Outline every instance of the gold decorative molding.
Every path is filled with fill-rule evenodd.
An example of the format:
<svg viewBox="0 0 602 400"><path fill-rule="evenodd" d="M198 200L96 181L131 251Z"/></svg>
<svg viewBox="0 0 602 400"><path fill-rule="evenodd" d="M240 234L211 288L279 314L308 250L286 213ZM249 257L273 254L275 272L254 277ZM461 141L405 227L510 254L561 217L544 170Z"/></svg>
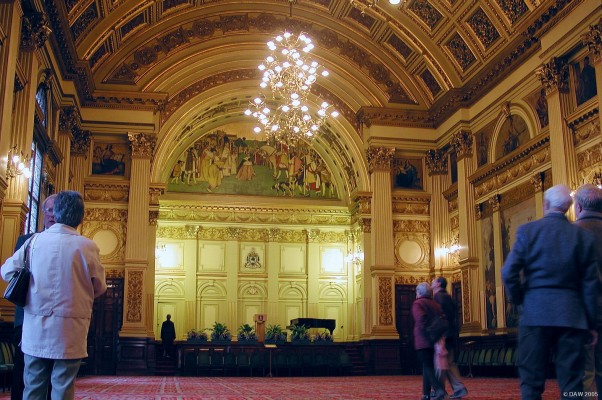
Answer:
<svg viewBox="0 0 602 400"><path fill-rule="evenodd" d="M143 288L143 271L128 271L127 276L127 302L126 321L132 323L142 322L142 310Z"/></svg>
<svg viewBox="0 0 602 400"><path fill-rule="evenodd" d="M371 218L360 218L359 222L360 228L361 229L363 233L371 233Z"/></svg>
<svg viewBox="0 0 602 400"><path fill-rule="evenodd" d="M159 212L157 211L149 211L149 225L153 226L157 226L158 222Z"/></svg>
<svg viewBox="0 0 602 400"><path fill-rule="evenodd" d="M469 279L469 270L462 270L462 294L463 302L462 306L464 321L467 322L471 321L471 309L470 311L471 303L470 299L471 293L471 283Z"/></svg>
<svg viewBox="0 0 602 400"><path fill-rule="evenodd" d="M358 204L359 208L359 213L362 214L371 214L371 207L372 193L370 192L362 192L357 194L354 200Z"/></svg>
<svg viewBox="0 0 602 400"><path fill-rule="evenodd" d="M393 232L396 233L402 232L423 233L430 233L430 221L412 220L393 220Z"/></svg>
<svg viewBox="0 0 602 400"><path fill-rule="evenodd" d="M531 176L530 181L530 182L533 187L534 192L542 192L543 190L544 183L543 174L539 172Z"/></svg>
<svg viewBox="0 0 602 400"><path fill-rule="evenodd" d="M164 184L152 184L149 188L149 197L150 195L149 205L154 206L158 206L159 204L159 198L165 193L166 189L166 185Z"/></svg>
<svg viewBox="0 0 602 400"><path fill-rule="evenodd" d="M74 129L73 138L71 142L70 151L72 156L83 156L87 158L91 142L91 134L89 130Z"/></svg>
<svg viewBox="0 0 602 400"><path fill-rule="evenodd" d="M395 234L395 263L396 269L405 269L405 270L418 268L424 270L428 270L430 266L430 233L399 232ZM402 255L400 252L400 248L403 242L413 242L420 248L421 256L417 258L416 262L411 263L405 262Z"/></svg>
<svg viewBox="0 0 602 400"><path fill-rule="evenodd" d="M127 223L117 220L119 221L86 221L82 226L82 235L87 237L93 239L96 234L103 231L108 231L114 234L116 245L109 253L101 254L101 262L106 263L118 263L123 262L125 255L125 246L127 235Z"/></svg>
<svg viewBox="0 0 602 400"><path fill-rule="evenodd" d="M320 225L345 226L351 225L351 216L349 212L343 209L335 210L318 208L314 209L308 208L266 208L243 206L216 206L169 204L161 207L159 213L160 220L173 221L190 221L208 223L218 222L239 223L247 223L277 225L284 224L307 225L311 226Z"/></svg>
<svg viewBox="0 0 602 400"><path fill-rule="evenodd" d="M417 285L422 282L428 282L431 278L427 275L422 276L408 275L396 275L395 278L395 284L398 285Z"/></svg>
<svg viewBox="0 0 602 400"><path fill-rule="evenodd" d="M366 151L367 159L369 167L369 172L372 173L378 171L390 172L391 168L391 163L394 157L395 152L395 148L379 147L369 147Z"/></svg>
<svg viewBox="0 0 602 400"><path fill-rule="evenodd" d="M129 132L128 135L132 152L132 158L147 158L152 159L153 157L157 139L155 135L140 133L133 133Z"/></svg>
<svg viewBox="0 0 602 400"><path fill-rule="evenodd" d="M43 47L48 39L51 31L46 14L38 12L27 12L22 16L21 37L21 41L20 46L23 51L32 51Z"/></svg>
<svg viewBox="0 0 602 400"><path fill-rule="evenodd" d="M60 108L59 119L59 132L66 133L72 135L74 129L80 126L81 122L81 117L77 108L73 106L68 106Z"/></svg>
<svg viewBox="0 0 602 400"><path fill-rule="evenodd" d="M568 83L569 77L568 63L562 58L553 57L548 63L545 63L535 71L548 95L557 91L562 92L568 92L569 87Z"/></svg>
<svg viewBox="0 0 602 400"><path fill-rule="evenodd" d="M581 152L577 154L577 165L579 170L585 170L594 166L598 164L602 163L602 144L598 144L598 145L590 147Z"/></svg>
<svg viewBox="0 0 602 400"><path fill-rule="evenodd" d="M594 56L594 61L597 62L601 61L602 51L602 19L601 17L598 23L590 26L590 30L585 33L581 36L582 43L588 47L590 51Z"/></svg>
<svg viewBox="0 0 602 400"><path fill-rule="evenodd" d="M84 199L87 201L104 201L113 203L117 202L128 203L129 199L129 191L130 185L128 181L127 183L86 183L84 186Z"/></svg>
<svg viewBox="0 0 602 400"><path fill-rule="evenodd" d="M125 270L123 269L108 268L106 269L105 270L106 278L124 278L125 276Z"/></svg>
<svg viewBox="0 0 602 400"><path fill-rule="evenodd" d="M448 201L448 212L451 212L449 213L456 211L458 208L458 201L457 197L455 197Z"/></svg>
<svg viewBox="0 0 602 400"><path fill-rule="evenodd" d="M500 208L501 196L498 194L496 194L491 197L490 197L488 201L494 213L500 210Z"/></svg>
<svg viewBox="0 0 602 400"><path fill-rule="evenodd" d="M84 214L84 221L99 221L120 222L127 223L128 216L128 212L127 210L111 208L86 208Z"/></svg>
<svg viewBox="0 0 602 400"><path fill-rule="evenodd" d="M403 195L394 193L392 196L392 208L393 214L420 215L429 215L429 208L431 197L429 194L419 195Z"/></svg>
<svg viewBox="0 0 602 400"><path fill-rule="evenodd" d="M379 304L378 308L379 312L379 325L392 325L393 321L392 308L392 290L391 279L388 277L378 277Z"/></svg>
<svg viewBox="0 0 602 400"><path fill-rule="evenodd" d="M459 218L457 215L450 218L450 230L453 232L459 230Z"/></svg>
<svg viewBox="0 0 602 400"><path fill-rule="evenodd" d="M457 154L457 160L459 161L464 158L471 157L472 155L473 134L469 130L461 129L453 135L451 142L452 147L453 147Z"/></svg>
<svg viewBox="0 0 602 400"><path fill-rule="evenodd" d="M601 134L600 127L600 123L599 118L587 124L582 125L573 129L574 135L574 141L575 147L579 146L595 139L599 140Z"/></svg>
<svg viewBox="0 0 602 400"><path fill-rule="evenodd" d="M459 272L452 274L448 279L450 283L455 283L460 282L461 284L462 278L461 272Z"/></svg>
<svg viewBox="0 0 602 400"><path fill-rule="evenodd" d="M482 204L476 204L475 207L475 218L478 220L480 220L482 217L483 216L482 211Z"/></svg>
<svg viewBox="0 0 602 400"><path fill-rule="evenodd" d="M425 161L429 176L438 175L446 175L448 172L448 160L447 153L441 150L437 149L431 149L426 152L425 157Z"/></svg>

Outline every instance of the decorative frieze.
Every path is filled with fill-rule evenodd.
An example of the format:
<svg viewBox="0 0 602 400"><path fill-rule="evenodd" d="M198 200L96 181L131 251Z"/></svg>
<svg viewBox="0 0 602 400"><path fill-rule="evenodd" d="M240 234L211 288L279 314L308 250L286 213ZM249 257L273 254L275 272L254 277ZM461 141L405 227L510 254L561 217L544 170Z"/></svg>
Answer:
<svg viewBox="0 0 602 400"><path fill-rule="evenodd" d="M378 277L379 305L378 304L379 325L392 325L393 321L392 308L392 290L391 279L388 277Z"/></svg>
<svg viewBox="0 0 602 400"><path fill-rule="evenodd" d="M150 134L138 133L128 133L128 140L129 138L133 158L148 158L152 159L157 140L156 136Z"/></svg>
<svg viewBox="0 0 602 400"><path fill-rule="evenodd" d="M44 13L34 12L29 12L22 16L21 39L20 47L23 51L31 51L43 47L49 36L52 31L50 28L48 20Z"/></svg>
<svg viewBox="0 0 602 400"><path fill-rule="evenodd" d="M469 277L469 271L465 269L462 272L462 307L464 319L465 323L471 321L471 303L470 299L471 293L471 283Z"/></svg>
<svg viewBox="0 0 602 400"><path fill-rule="evenodd" d="M472 155L473 134L469 131L464 129L455 133L452 138L451 143L457 154L458 161L466 157L471 157Z"/></svg>
<svg viewBox="0 0 602 400"><path fill-rule="evenodd" d="M103 184L86 183L84 187L84 199L87 201L102 201L114 203L115 202L120 202L127 203L129 199L129 183L109 184L101 183Z"/></svg>
<svg viewBox="0 0 602 400"><path fill-rule="evenodd" d="M417 285L422 282L426 282L430 281L430 277L427 275L420 276L414 275L399 275L395 276L395 284L398 285Z"/></svg>
<svg viewBox="0 0 602 400"><path fill-rule="evenodd" d="M393 232L397 233L400 232L425 233L430 233L430 221L412 220L393 220Z"/></svg>
<svg viewBox="0 0 602 400"><path fill-rule="evenodd" d="M446 175L448 172L448 158L446 153L439 149L431 149L426 152L425 159L426 166L429 172L429 176L438 175Z"/></svg>
<svg viewBox="0 0 602 400"><path fill-rule="evenodd" d="M382 171L389 172L391 169L391 163L393 159L395 152L395 148L377 147L369 147L366 151L367 159L370 173L378 171Z"/></svg>
<svg viewBox="0 0 602 400"><path fill-rule="evenodd" d="M130 323L137 323L142 321L142 310L143 288L143 271L128 271L127 276L127 302L126 321Z"/></svg>
<svg viewBox="0 0 602 400"><path fill-rule="evenodd" d="M395 195L394 193L392 200L392 210L393 214L418 215L429 215L430 195L418 196L411 196Z"/></svg>
<svg viewBox="0 0 602 400"><path fill-rule="evenodd" d="M84 221L104 221L123 222L127 222L128 216L128 212L127 210L111 208L86 208L84 214Z"/></svg>
<svg viewBox="0 0 602 400"><path fill-rule="evenodd" d="M598 23L590 26L590 30L581 36L582 43L588 47L590 51L594 56L596 62L600 61L600 58L602 54L602 17Z"/></svg>
<svg viewBox="0 0 602 400"><path fill-rule="evenodd" d="M568 92L569 73L568 64L565 59L554 57L549 62L544 64L536 70L536 75L538 76L548 95L556 91L563 92Z"/></svg>
<svg viewBox="0 0 602 400"><path fill-rule="evenodd" d="M596 146L593 146L577 154L577 165L579 170L585 170L597 164L602 164L602 148L601 144Z"/></svg>
<svg viewBox="0 0 602 400"><path fill-rule="evenodd" d="M105 271L106 277L107 279L112 278L122 278L122 280L125 276L125 272L124 269L108 268Z"/></svg>
<svg viewBox="0 0 602 400"><path fill-rule="evenodd" d="M89 151L91 143L91 132L88 130L82 130L76 128L73 132L73 138L70 147L70 151L72 156L83 156L87 158Z"/></svg>

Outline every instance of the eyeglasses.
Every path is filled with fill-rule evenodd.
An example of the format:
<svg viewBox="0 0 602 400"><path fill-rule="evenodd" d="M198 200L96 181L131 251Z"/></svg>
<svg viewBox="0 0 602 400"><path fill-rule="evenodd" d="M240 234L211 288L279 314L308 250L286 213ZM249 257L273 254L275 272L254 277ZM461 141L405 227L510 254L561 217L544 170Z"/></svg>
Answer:
<svg viewBox="0 0 602 400"><path fill-rule="evenodd" d="M51 215L53 215L53 208L44 208L43 210L44 214Z"/></svg>

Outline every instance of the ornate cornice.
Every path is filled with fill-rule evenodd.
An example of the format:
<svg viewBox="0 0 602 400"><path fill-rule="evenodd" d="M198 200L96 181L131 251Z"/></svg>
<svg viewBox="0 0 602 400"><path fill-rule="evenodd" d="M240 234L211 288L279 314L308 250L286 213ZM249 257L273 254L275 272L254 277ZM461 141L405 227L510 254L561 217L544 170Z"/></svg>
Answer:
<svg viewBox="0 0 602 400"><path fill-rule="evenodd" d="M451 141L451 145L456 150L457 156L458 161L466 157L471 157L472 155L473 134L468 130L462 129L454 134Z"/></svg>
<svg viewBox="0 0 602 400"><path fill-rule="evenodd" d="M356 115L357 127L364 125L368 127L373 125L391 126L403 126L427 128L434 128L436 125L434 120L430 117L428 112L424 111L404 110L388 108L363 106L360 109Z"/></svg>
<svg viewBox="0 0 602 400"><path fill-rule="evenodd" d="M21 39L20 47L23 51L31 51L43 47L49 36L52 31L49 26L49 23L47 19L46 14L37 12L29 12L22 16Z"/></svg>
<svg viewBox="0 0 602 400"><path fill-rule="evenodd" d="M85 208L84 219L86 221L118 222L127 222L128 216L128 211L123 209L107 208Z"/></svg>
<svg viewBox="0 0 602 400"><path fill-rule="evenodd" d="M123 183L86 183L84 186L84 199L87 201L102 201L111 203L116 202L127 203L129 200L129 191L130 185L128 181Z"/></svg>
<svg viewBox="0 0 602 400"><path fill-rule="evenodd" d="M350 226L351 218L349 211L323 209L283 208L273 208L241 206L226 206L184 205L175 204L166 206L161 206L159 218L164 221L222 222L266 224L273 225L287 224L304 225L319 225Z"/></svg>
<svg viewBox="0 0 602 400"><path fill-rule="evenodd" d="M448 201L452 201L453 199L457 199L458 195L458 187L457 183L454 183L447 189L442 192L443 197Z"/></svg>
<svg viewBox="0 0 602 400"><path fill-rule="evenodd" d="M390 172L391 168L391 163L393 159L395 152L395 148L381 147L369 147L366 151L367 159L370 173L378 171Z"/></svg>
<svg viewBox="0 0 602 400"><path fill-rule="evenodd" d="M602 17L598 23L590 26L590 30L581 36L582 43L588 47L590 51L594 56L594 61L597 62L601 61L602 53Z"/></svg>
<svg viewBox="0 0 602 400"><path fill-rule="evenodd" d="M448 172L448 160L447 153L439 149L431 149L426 152L425 157L425 161L429 176L440 175L446 175Z"/></svg>
<svg viewBox="0 0 602 400"><path fill-rule="evenodd" d="M393 232L403 232L424 233L430 233L430 221L412 220L393 220Z"/></svg>
<svg viewBox="0 0 602 400"><path fill-rule="evenodd" d="M88 130L75 129L73 132L73 138L71 142L70 150L72 155L77 156L83 156L87 158L91 143L91 132Z"/></svg>
<svg viewBox="0 0 602 400"><path fill-rule="evenodd" d="M543 87L544 87L548 95L557 91L562 92L568 92L569 85L568 87L569 76L568 63L562 58L553 57L549 62L544 64L536 70L536 74L539 78Z"/></svg>
<svg viewBox="0 0 602 400"><path fill-rule="evenodd" d="M132 158L147 158L152 159L153 157L157 139L155 135L140 133L128 133L128 139L129 139L132 152Z"/></svg>
<svg viewBox="0 0 602 400"><path fill-rule="evenodd" d="M431 198L429 194L410 196L406 196L398 194L393 194L392 198L392 202L393 214L418 215L430 215L429 206Z"/></svg>

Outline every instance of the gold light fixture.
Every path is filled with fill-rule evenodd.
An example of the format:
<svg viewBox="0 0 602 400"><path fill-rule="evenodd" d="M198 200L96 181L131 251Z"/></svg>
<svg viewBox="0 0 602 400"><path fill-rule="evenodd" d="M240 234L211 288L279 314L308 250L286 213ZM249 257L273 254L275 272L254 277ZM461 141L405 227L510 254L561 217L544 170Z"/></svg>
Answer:
<svg viewBox="0 0 602 400"><path fill-rule="evenodd" d="M267 138L291 146L295 146L299 140L311 140L329 116L338 117L338 111L329 111L332 106L326 102L322 102L318 111L312 115L308 102L311 86L318 80L318 74L324 77L328 77L328 71L322 69L316 61L309 60L307 55L314 47L309 37L303 33L296 35L289 32L285 32L267 43L270 53L262 64L257 67L264 73L259 88L268 92L261 94L251 102L250 108L245 111L246 115L255 117L259 123L254 129L255 134L265 134Z"/></svg>
<svg viewBox="0 0 602 400"><path fill-rule="evenodd" d="M11 179L17 176L22 175L27 178L31 178L31 171L28 165L30 161L30 155L26 155L23 151L18 150L16 144L9 149L8 156L6 157L7 167L7 178Z"/></svg>

